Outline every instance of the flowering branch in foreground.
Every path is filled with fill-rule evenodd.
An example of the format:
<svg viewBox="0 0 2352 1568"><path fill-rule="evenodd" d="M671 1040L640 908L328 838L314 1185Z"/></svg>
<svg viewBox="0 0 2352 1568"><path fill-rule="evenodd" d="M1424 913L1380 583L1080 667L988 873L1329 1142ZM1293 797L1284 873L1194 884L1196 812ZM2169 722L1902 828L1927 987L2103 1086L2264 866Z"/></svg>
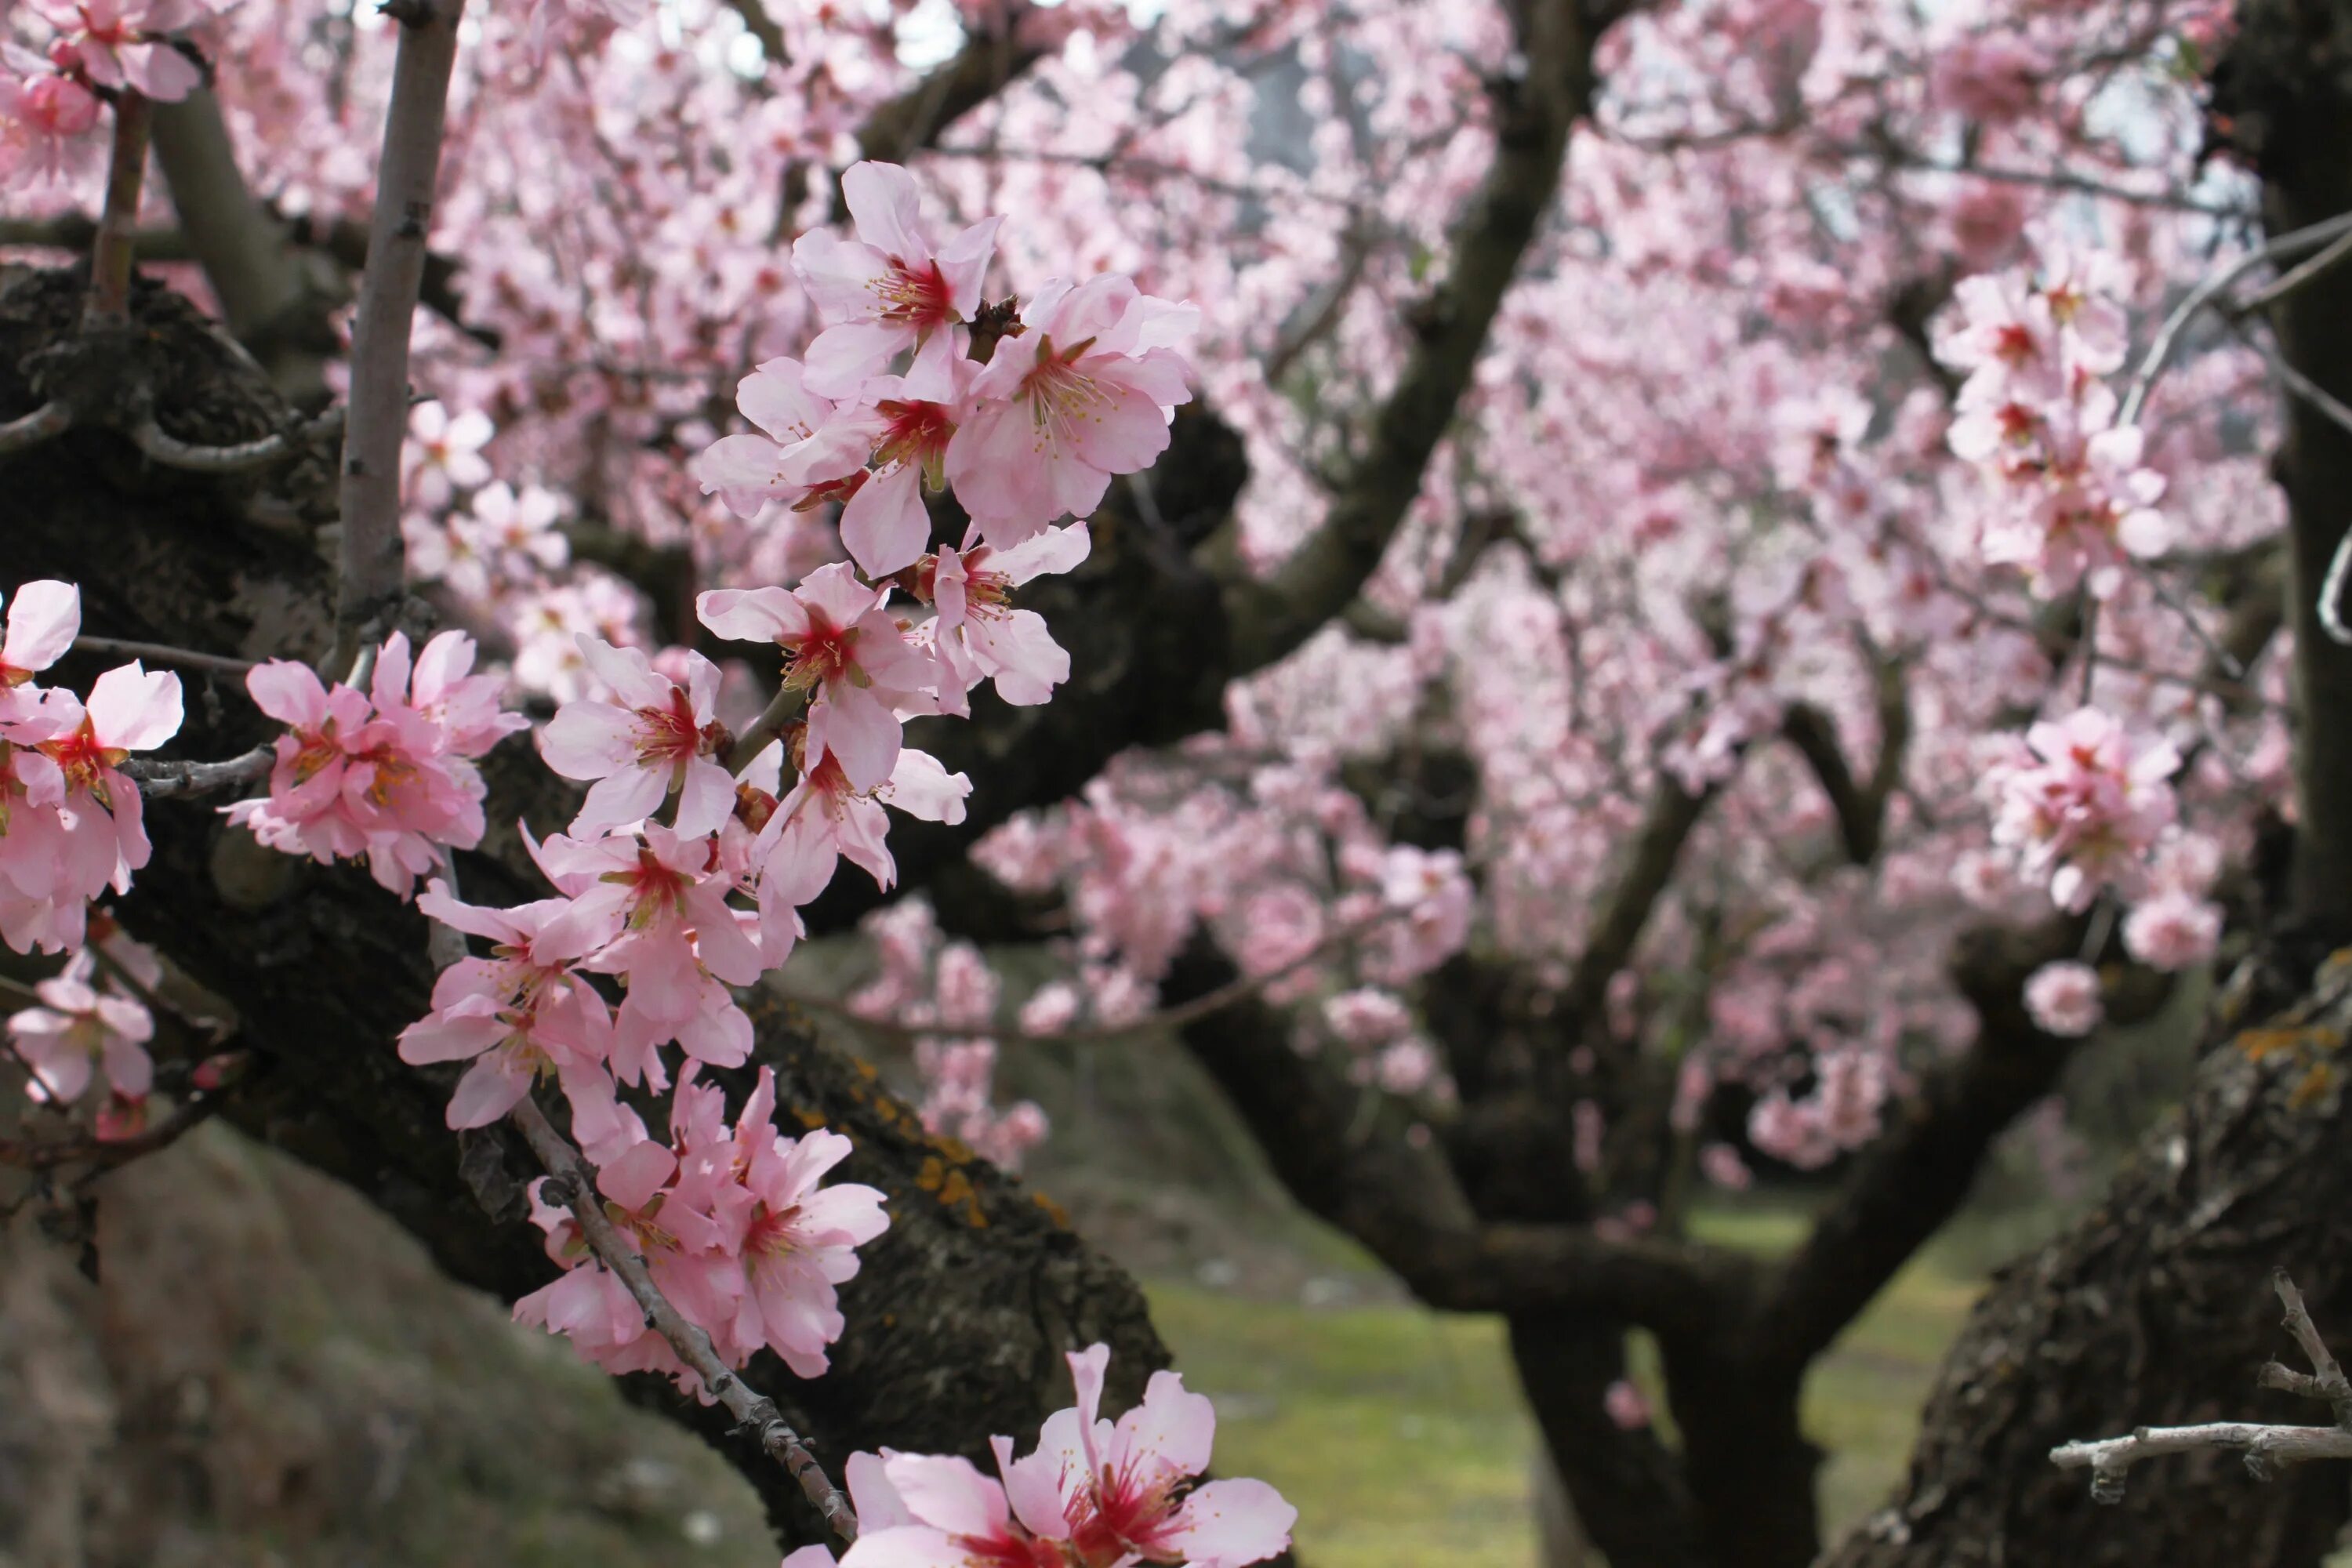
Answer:
<svg viewBox="0 0 2352 1568"><path fill-rule="evenodd" d="M2257 1380L2260 1386L2329 1401L2337 1423L2326 1426L2219 1423L2165 1428L2140 1427L2127 1436L2067 1443L2053 1450L2051 1458L2060 1468L2092 1469L2092 1496L2101 1502L2119 1503L2125 1495L2126 1475L2131 1464L2161 1455L2214 1449L2242 1450L2247 1469L2258 1480L2272 1479L2279 1466L2315 1459L2352 1458L2352 1384L2321 1337L2293 1279L2282 1269L2273 1272L2273 1282L2285 1310L2284 1326L2292 1332L2314 1370L2303 1373L2274 1362L2264 1366Z"/></svg>
<svg viewBox="0 0 2352 1568"><path fill-rule="evenodd" d="M857 1519L847 1500L767 1397L750 1388L720 1361L707 1332L684 1318L654 1282L645 1260L623 1241L596 1195L596 1173L528 1096L519 1102L509 1115L551 1175L541 1194L568 1206L595 1256L622 1283L644 1311L646 1325L660 1334L712 1393L791 1474L838 1537L848 1543L857 1540Z"/></svg>

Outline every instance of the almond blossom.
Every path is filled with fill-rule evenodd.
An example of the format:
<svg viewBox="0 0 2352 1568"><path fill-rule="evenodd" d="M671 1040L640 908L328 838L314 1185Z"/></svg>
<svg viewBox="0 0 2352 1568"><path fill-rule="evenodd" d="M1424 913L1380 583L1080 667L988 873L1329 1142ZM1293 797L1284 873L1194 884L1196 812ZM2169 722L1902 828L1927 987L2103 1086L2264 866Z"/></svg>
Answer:
<svg viewBox="0 0 2352 1568"><path fill-rule="evenodd" d="M1985 786L1997 801L1993 842L2016 855L2021 875L2032 880L2047 879L2052 898L2062 909L2084 910L2103 888L2128 878L2176 814L2175 797L2167 781L2180 764L2178 752L2162 739L2136 740L2113 717L2095 708L2083 708L2060 721L2038 722L2028 731L2024 750L1988 770Z"/></svg>
<svg viewBox="0 0 2352 1568"><path fill-rule="evenodd" d="M696 603L702 625L730 641L773 641L785 651L784 685L814 695L807 721L807 745L811 757L836 756L850 783L858 789L874 789L890 777L902 740L898 711L920 711L937 678L935 663L908 644L899 622L886 611L887 592L861 584L846 563L835 563L812 574L796 587L706 591Z"/></svg>
<svg viewBox="0 0 2352 1568"><path fill-rule="evenodd" d="M968 532L961 550L943 548L917 573L918 595L930 598L939 611L930 634L943 661L967 689L984 679L993 680L998 696L1016 706L1042 705L1069 675L1069 656L1054 639L1042 616L1010 605L1012 590L1041 575L1068 573L1086 560L1091 543L1085 522L1044 531L1004 550L982 542L976 527Z"/></svg>
<svg viewBox="0 0 2352 1568"><path fill-rule="evenodd" d="M656 673L644 653L582 634L577 640L584 659L618 701L576 700L564 704L540 735L540 753L563 777L594 782L571 831L576 837L591 837L643 821L675 794L677 803L672 826L682 837L698 838L718 831L735 807L735 781L719 760L727 734L713 715L720 672L706 659L689 651L685 657L687 679L683 684Z"/></svg>
<svg viewBox="0 0 2352 1568"><path fill-rule="evenodd" d="M909 1518L877 1529L866 1525L842 1561L842 1568L963 1568L973 1562L1013 1568L1115 1568L1140 1563L1238 1568L1286 1551L1297 1512L1264 1482L1239 1479L1197 1483L1209 1460L1215 1420L1210 1401L1184 1390L1180 1375L1155 1372L1141 1403L1114 1423L1098 1417L1109 1348L1099 1344L1069 1355L1078 1404L1046 1417L1034 1452L1016 1459L1009 1437L992 1438L1002 1482L957 1457L885 1456L884 1471Z"/></svg>
<svg viewBox="0 0 2352 1568"><path fill-rule="evenodd" d="M854 429L834 424L835 404L807 389L805 367L797 360L782 356L761 363L738 384L737 407L763 434L740 433L714 441L695 458L689 468L706 494L717 493L738 517L756 517L770 500L782 500L799 510L853 493L864 481L867 446Z"/></svg>
<svg viewBox="0 0 2352 1568"><path fill-rule="evenodd" d="M499 679L470 674L475 645L460 632L444 632L433 638L413 666L405 635L394 633L382 645L366 694L341 682L329 689L309 667L285 660L270 660L248 673L246 685L258 708L289 728L278 741L268 795L225 807L226 815L267 847L325 862L365 855L377 882L403 897L439 863L439 847L470 848L481 839L484 786L473 760L528 721L498 708Z"/></svg>
<svg viewBox="0 0 2352 1568"><path fill-rule="evenodd" d="M1189 364L1181 351L1199 327L1199 310L1142 295L1125 277L1105 273L1075 286L1058 279L1040 289L1023 309L1023 335L1003 341L971 388L972 405L946 452L946 477L982 533L992 544L1011 547L1066 514L1083 518L1099 504L1112 477L1142 470L1167 449L1173 407L1189 401Z"/></svg>
<svg viewBox="0 0 2352 1568"><path fill-rule="evenodd" d="M613 1056L614 1076L623 1083L666 1081L656 1047L675 1039L688 1056L719 1066L740 1065L751 1048L751 1026L725 987L755 982L767 965L754 937L726 900L727 884L713 877L709 843L649 822L637 835L589 840L557 835L533 846L534 858L572 904L540 931L542 939L595 952L581 967L623 977L627 991L617 1015Z"/></svg>
<svg viewBox="0 0 2352 1568"><path fill-rule="evenodd" d="M61 180L77 148L88 141L99 123L101 101L73 74L71 52L60 47L48 59L14 44L0 40L0 174L15 176L26 172L43 183Z"/></svg>
<svg viewBox="0 0 2352 1568"><path fill-rule="evenodd" d="M34 988L40 1005L20 1010L7 1018L6 1028L14 1051L33 1075L28 1087L40 1100L68 1104L81 1098L100 1067L116 1096L135 1100L144 1097L152 1086L152 1065L145 1047L154 1030L148 1009L137 1000L90 984L91 963L79 954L63 973L37 982Z"/></svg>
<svg viewBox="0 0 2352 1568"><path fill-rule="evenodd" d="M133 89L156 101L177 101L203 83L199 68L173 47L170 39L209 15L209 7L196 0L30 0L31 6L60 30L59 45L93 84L103 88Z"/></svg>
<svg viewBox="0 0 2352 1568"><path fill-rule="evenodd" d="M913 351L904 384L908 396L943 402L953 395L951 362L962 356L966 335L961 329L977 311L1001 217L971 224L935 252L921 227L919 194L911 175L898 165L868 162L855 163L841 177L841 194L857 228L858 239L848 242L820 227L802 236L793 247L793 269L830 325L809 345L808 389L822 396L845 397L902 352Z"/></svg>
<svg viewBox="0 0 2352 1568"><path fill-rule="evenodd" d="M835 1289L858 1271L856 1250L887 1228L882 1193L860 1184L819 1182L850 1152L847 1139L821 1130L797 1141L776 1132L772 1122L776 1093L772 1070L765 1068L731 1129L725 1123L717 1091L683 1074L674 1095L669 1144L638 1136L601 1163L597 1181L609 1215L675 1307L709 1333L721 1360L740 1367L761 1348L773 1349L801 1376L818 1376L826 1367L826 1349L844 1329ZM654 1329L619 1279L591 1254L569 1212L546 1205L537 1182L532 1188L533 1218L548 1235L548 1255L567 1270L560 1279L515 1303L515 1319L568 1335L578 1353L610 1371L661 1370L709 1403L710 1395Z"/></svg>
<svg viewBox="0 0 2352 1568"><path fill-rule="evenodd" d="M2028 978L2023 992L2025 1005L2035 1025L2049 1034L2063 1037L2079 1037L2092 1033L2103 1020L2104 1010L2098 973L2087 964L2071 960L2042 964Z"/></svg>

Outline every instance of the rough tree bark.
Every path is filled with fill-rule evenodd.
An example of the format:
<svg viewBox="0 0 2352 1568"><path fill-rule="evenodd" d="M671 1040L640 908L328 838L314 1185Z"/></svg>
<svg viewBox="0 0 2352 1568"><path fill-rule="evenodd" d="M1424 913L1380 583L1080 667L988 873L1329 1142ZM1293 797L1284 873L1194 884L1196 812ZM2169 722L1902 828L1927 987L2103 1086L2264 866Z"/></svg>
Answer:
<svg viewBox="0 0 2352 1568"><path fill-rule="evenodd" d="M145 815L155 858L121 909L125 923L235 1006L258 1068L226 1112L243 1130L352 1184L422 1239L451 1277L511 1300L552 1278L522 1196L536 1166L510 1133L454 1134L441 1124L449 1080L400 1064L391 1037L428 1005L425 922L352 868L324 868L261 852L223 826L212 801L152 802ZM802 1383L766 1355L749 1373L828 1460L882 1445L985 1457L990 1433L1026 1434L1069 1397L1061 1352L1099 1339L1112 1344L1116 1398L1128 1401L1168 1358L1132 1281L1069 1231L1055 1208L951 1141L931 1138L863 1065L822 1047L772 1006L761 1016L759 1059L778 1071L781 1122L837 1127L857 1145L842 1174L885 1190L894 1223L842 1298L850 1324L825 1378ZM333 582L305 531L270 522L283 509L256 507L257 481L204 480L150 468L111 431L79 430L1 463L10 582L50 575L81 584L87 631L250 657L315 658L333 640ZM142 288L136 303L158 420L171 436L215 446L268 434L288 419L276 394L175 295ZM495 904L537 895L512 825L524 816L543 832L570 814L548 776L512 742L490 760L492 838L459 864L469 896ZM77 279L39 273L0 297L0 418L38 404L23 368L77 321ZM635 1392L718 1441L761 1491L788 1542L822 1539L803 1500L777 1466L718 1430L725 1418L643 1384ZM192 675L181 755L231 756L263 738L265 726L241 694ZM313 517L329 506L331 459L294 462L262 481ZM79 655L60 674L85 681L96 665Z"/></svg>
<svg viewBox="0 0 2352 1568"><path fill-rule="evenodd" d="M2254 1387L2260 1366L2282 1354L2277 1309L2267 1280L2273 1265L2292 1268L2323 1330L2352 1322L2352 1257L2339 1216L2352 1177L2352 1112L2335 1066L2352 1026L2352 952L2329 960L2308 994L2280 1016L2265 1019L2266 1005L2305 990L2300 976L2251 963L2219 1010L2225 1027L2242 1018L2263 1026L2228 1034L2202 1062L2186 1106L2149 1133L2101 1205L2078 1226L1999 1278L1947 1359L1907 1479L1893 1499L1826 1560L1829 1568L1973 1568L1979 1566L2305 1568L2324 1559L2347 1511L2345 1476L2332 1466L2305 1466L2267 1485L2253 1482L2234 1457L2206 1454L2140 1467L2118 1507L2094 1502L2084 1474L2052 1466L2049 1449L2067 1440L2210 1419L2299 1420L2298 1401Z"/></svg>

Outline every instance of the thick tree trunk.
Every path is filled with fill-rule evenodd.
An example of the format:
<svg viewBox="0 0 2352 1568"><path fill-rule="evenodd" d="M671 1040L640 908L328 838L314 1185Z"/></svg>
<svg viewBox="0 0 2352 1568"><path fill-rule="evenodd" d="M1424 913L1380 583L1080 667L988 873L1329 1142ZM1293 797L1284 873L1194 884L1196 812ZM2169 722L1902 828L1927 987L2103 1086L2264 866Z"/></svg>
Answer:
<svg viewBox="0 0 2352 1568"><path fill-rule="evenodd" d="M2296 912L2340 939L2352 934L2352 649L2332 640L2320 626L2318 595L2330 560L2352 519L2352 436L2305 397L2286 398L2285 434L2273 469L2289 502L2288 616L2294 640L2294 695L2303 721L2297 731L2295 777L2300 816L2294 876ZM2253 163L2263 179L2264 226L2276 237L2352 210L2352 0L2243 0L2238 36L2214 73L2214 134ZM2272 306L2269 318L2284 360L2340 402L2352 402L2352 269L2339 266Z"/></svg>
<svg viewBox="0 0 2352 1568"><path fill-rule="evenodd" d="M2065 1235L1999 1278L1947 1359L1907 1479L1895 1497L1826 1560L1831 1568L2305 1568L2321 1561L2347 1513L2347 1479L2336 1466L2312 1464L2264 1486L2224 1454L2158 1460L2136 1469L2120 1507L2095 1503L2083 1470L2058 1470L2047 1457L2055 1445L2157 1426L2219 1420L2311 1420L2305 1403L2254 1387L2265 1361L2292 1357L2267 1277L2284 1266L2303 1288L2317 1323L2341 1345L2352 1331L2352 1234L2342 1222L2346 1194L2352 1191L2352 1100L2342 1092L2337 1058L2352 1026L2352 952L2324 966L2311 997L2294 1011L2224 1039L2201 1062L2188 1103L2148 1135L2100 1207Z"/></svg>
<svg viewBox="0 0 2352 1568"><path fill-rule="evenodd" d="M451 1076L407 1068L394 1055L393 1035L425 1011L431 977L422 919L352 868L323 868L261 851L223 826L213 800L168 800L146 810L155 857L120 907L124 923L235 1006L258 1072L236 1089L227 1114L243 1129L357 1188L419 1237L451 1276L510 1300L552 1277L536 1230L522 1219L530 1158L511 1135L450 1133L441 1119ZM1098 1340L1111 1343L1118 1402L1169 1360L1132 1281L1069 1231L1055 1207L950 1141L931 1138L861 1063L824 1049L772 1005L760 1018L759 1060L778 1071L780 1122L836 1127L857 1145L842 1174L887 1192L893 1224L842 1296L849 1325L826 1377L802 1383L765 1356L750 1372L830 1463L860 1447L961 1452L984 1460L991 1433L1027 1436L1071 1395L1062 1352ZM111 430L80 429L0 463L5 520L5 586L47 575L80 584L87 631L250 657L315 657L331 639L331 583L304 526L264 522L290 496L297 517L317 517L331 488L331 460L297 463L270 477L269 508L257 505L253 484L155 471ZM167 434L213 445L265 436L288 415L256 369L234 360L185 301L156 289L138 298L142 363ZM489 759L491 839L459 863L468 896L498 905L544 893L519 853L518 816L541 832L560 826L572 804L516 740ZM0 296L0 419L37 405L24 366L74 327L78 296L71 279L44 274ZM635 1391L719 1442L761 1490L790 1541L821 1539L796 1487L755 1450L724 1436L725 1413L686 1404L658 1384ZM173 754L224 758L255 744L267 729L234 683L189 677L188 721ZM77 656L59 674L82 682L98 661Z"/></svg>

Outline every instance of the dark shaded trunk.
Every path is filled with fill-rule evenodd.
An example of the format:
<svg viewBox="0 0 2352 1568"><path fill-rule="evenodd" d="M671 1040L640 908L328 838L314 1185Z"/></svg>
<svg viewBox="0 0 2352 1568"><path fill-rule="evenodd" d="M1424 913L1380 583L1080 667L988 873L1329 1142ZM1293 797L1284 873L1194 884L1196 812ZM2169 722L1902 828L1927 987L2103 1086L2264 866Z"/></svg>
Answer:
<svg viewBox="0 0 2352 1568"><path fill-rule="evenodd" d="M1682 1440L1683 1469L1695 1507L1695 1523L1709 1562L1725 1568L1805 1568L1819 1553L1821 1538L1815 1484L1821 1454L1800 1429L1799 1403L1806 1363L1759 1362L1738 1354L1737 1348L1668 1340L1661 1344L1669 1394Z"/></svg>
<svg viewBox="0 0 2352 1568"><path fill-rule="evenodd" d="M2293 885L2296 913L2340 939L2352 934L2352 649L2330 639L2320 626L2318 595L2329 561L2352 519L2352 435L2303 396L2288 396L2284 407L2284 438L2273 466L2289 503L2288 616L2294 640L2294 697L2302 721L2296 738L2295 782L2301 816ZM2214 137L2249 161L2263 177L2264 226L2276 237L2352 210L2352 0L2243 0L2239 33L2214 75ZM2352 402L2352 268L2337 267L2270 307L2270 321L2284 360L2340 402Z"/></svg>
<svg viewBox="0 0 2352 1568"><path fill-rule="evenodd" d="M213 800L172 800L148 805L155 857L120 907L125 924L236 1007L258 1070L235 1091L226 1114L243 1129L352 1185L419 1237L451 1277L510 1300L552 1277L522 1195L536 1169L518 1141L501 1131L457 1136L442 1125L451 1072L409 1069L394 1055L393 1035L425 1011L431 978L423 920L352 868L322 868L260 850L223 826ZM1168 1360L1132 1281L1069 1231L1055 1208L951 1141L930 1137L866 1066L826 1049L773 1005L760 1010L758 1061L776 1068L781 1125L835 1126L856 1143L842 1174L887 1192L893 1223L842 1295L849 1325L824 1378L803 1383L764 1355L750 1371L826 1461L882 1446L985 1457L992 1432L1027 1436L1071 1395L1062 1352L1106 1340L1121 1402ZM331 638L331 584L305 529L262 522L249 486L152 470L112 431L89 428L0 462L6 521L6 585L48 575L79 583L89 632L254 657L315 657ZM256 438L285 421L285 409L257 373L235 363L184 300L152 289L140 296L142 360L166 433L207 444ZM544 894L519 854L518 816L544 831L569 816L572 800L516 740L488 760L490 840L459 863L468 896L493 905ZM23 377L27 356L72 328L78 301L70 279L45 274L0 297L0 419L37 404ZM778 1513L789 1541L820 1540L805 1503L780 1468L721 1432L727 1418L642 1382L635 1393L720 1443ZM187 722L173 754L221 758L247 749L267 730L241 692L199 675L188 679ZM331 490L331 462L310 461L271 476L271 487L313 518ZM98 665L77 656L58 674L79 685Z"/></svg>
<svg viewBox="0 0 2352 1568"><path fill-rule="evenodd" d="M2352 1235L2341 1223L2345 1194L2352 1189L2352 1107L2341 1090L2335 1059L2352 1025L2352 971L2341 956L2326 968L2310 1000L2265 1026L2227 1037L2201 1061L2187 1104L2149 1133L2099 1208L2067 1233L1998 1278L1946 1361L1907 1478L1895 1498L1826 1560L1832 1568L2141 1567L2303 1568L2321 1562L2347 1512L2346 1478L2336 1467L2312 1464L2265 1486L2252 1479L2235 1458L2216 1453L2158 1460L2136 1469L2120 1507L2094 1502L2084 1472L2054 1468L2048 1452L2065 1441L2209 1420L2304 1421L2312 1417L2305 1403L2254 1387L2261 1365L2290 1352L2267 1276L2284 1266L2303 1288L2316 1321L2340 1344L2352 1323Z"/></svg>

